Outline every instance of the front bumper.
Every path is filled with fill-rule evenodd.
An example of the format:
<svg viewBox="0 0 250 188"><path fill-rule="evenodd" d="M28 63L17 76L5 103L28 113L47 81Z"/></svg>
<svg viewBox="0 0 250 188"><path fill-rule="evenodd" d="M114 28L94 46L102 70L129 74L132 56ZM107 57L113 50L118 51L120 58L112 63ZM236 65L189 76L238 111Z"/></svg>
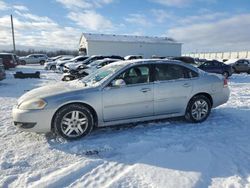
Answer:
<svg viewBox="0 0 250 188"><path fill-rule="evenodd" d="M44 110L23 110L19 109L16 107L14 107L12 111L12 115L14 123L15 126L22 130L23 130L31 132L46 133L51 131L51 125L53 113L52 110L42 109Z"/></svg>

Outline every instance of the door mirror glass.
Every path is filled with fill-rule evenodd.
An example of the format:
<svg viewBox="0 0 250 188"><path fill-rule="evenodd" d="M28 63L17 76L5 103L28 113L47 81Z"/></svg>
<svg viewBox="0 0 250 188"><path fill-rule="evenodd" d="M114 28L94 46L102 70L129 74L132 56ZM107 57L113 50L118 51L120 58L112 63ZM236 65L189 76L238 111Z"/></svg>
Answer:
<svg viewBox="0 0 250 188"><path fill-rule="evenodd" d="M125 81L122 79L115 79L117 80L113 80L112 83L112 87L121 87L126 85Z"/></svg>

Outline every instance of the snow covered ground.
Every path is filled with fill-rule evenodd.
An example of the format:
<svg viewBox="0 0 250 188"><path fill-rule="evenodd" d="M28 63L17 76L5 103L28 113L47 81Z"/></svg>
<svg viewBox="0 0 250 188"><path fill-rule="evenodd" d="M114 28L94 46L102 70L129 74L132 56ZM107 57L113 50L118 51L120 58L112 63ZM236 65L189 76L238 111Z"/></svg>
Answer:
<svg viewBox="0 0 250 188"><path fill-rule="evenodd" d="M56 83L60 81L61 75L48 71L43 71L41 66L22 66L17 70L34 71L38 70L42 71L42 79L13 79L14 70L7 72L7 79L0 82L0 187L102 187L174 187L250 187L250 75L233 75L230 79L231 96L228 103L213 110L207 121L201 124L189 124L181 120L176 119L147 123L142 123L136 126L127 126L123 128L109 128L96 130L89 136L78 141L70 142L57 138L50 134L44 135L22 132L16 129L12 124L11 114L12 106L16 104L17 98L30 89L51 83Z"/></svg>

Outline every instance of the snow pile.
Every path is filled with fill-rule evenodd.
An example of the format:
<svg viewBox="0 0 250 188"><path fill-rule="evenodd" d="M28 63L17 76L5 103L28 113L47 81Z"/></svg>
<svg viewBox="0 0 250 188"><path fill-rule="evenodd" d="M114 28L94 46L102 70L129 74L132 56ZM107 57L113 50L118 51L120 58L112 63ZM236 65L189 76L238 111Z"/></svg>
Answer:
<svg viewBox="0 0 250 188"><path fill-rule="evenodd" d="M210 117L203 124L189 124L181 120L177 119L147 123L141 123L136 126L121 126L96 130L89 136L78 141L70 142L57 138L50 134L42 135L18 131L12 124L11 113L12 106L16 104L17 98L30 89L52 83L58 83L61 75L51 72L42 72L42 79L29 79L21 80L13 79L13 72L7 71L8 78L0 83L0 166L0 187L130 187L246 187L250 187L250 88L250 76L245 74L239 75L233 75L230 79L231 96L228 103L218 108L212 110ZM25 66L17 69L29 69L35 71L39 70L41 66Z"/></svg>
<svg viewBox="0 0 250 188"><path fill-rule="evenodd" d="M174 39L167 37L157 37L141 36L125 35L121 35L103 34L83 33L82 36L88 41L101 41L118 42L136 42L153 43L177 43Z"/></svg>

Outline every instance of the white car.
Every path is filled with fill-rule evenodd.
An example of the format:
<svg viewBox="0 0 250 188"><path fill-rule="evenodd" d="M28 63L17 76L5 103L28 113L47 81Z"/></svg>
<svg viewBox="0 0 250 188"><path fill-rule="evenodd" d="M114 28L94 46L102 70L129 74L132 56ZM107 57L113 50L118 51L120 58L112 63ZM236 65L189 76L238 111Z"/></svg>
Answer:
<svg viewBox="0 0 250 188"><path fill-rule="evenodd" d="M87 59L89 57L85 56L78 56L67 60L65 60L58 62L56 66L57 70L62 71L63 71L63 68L66 63L76 63L81 62Z"/></svg>
<svg viewBox="0 0 250 188"><path fill-rule="evenodd" d="M48 58L49 57L45 54L30 54L30 55L23 57L21 57L19 58L21 63L24 64L36 64L40 63L38 64L43 65L45 63Z"/></svg>
<svg viewBox="0 0 250 188"><path fill-rule="evenodd" d="M109 64L117 61L122 61L119 59L106 58L102 60L98 60L93 62L86 66L86 69L84 69L84 73L85 72L89 74L95 71L100 68L105 66Z"/></svg>
<svg viewBox="0 0 250 188"><path fill-rule="evenodd" d="M57 62L63 59L71 59L74 57L70 55L61 55L56 57L50 58L45 62L44 67L45 70L55 70L56 68L56 66Z"/></svg>
<svg viewBox="0 0 250 188"><path fill-rule="evenodd" d="M108 58L115 59L124 60L124 58L120 56L114 55L107 56L105 55L106 56L100 55L95 55L91 56L85 60L80 62L74 63L67 63L66 62L65 67L67 67L68 70L76 70L84 66L88 65L93 62L97 60L100 60Z"/></svg>

